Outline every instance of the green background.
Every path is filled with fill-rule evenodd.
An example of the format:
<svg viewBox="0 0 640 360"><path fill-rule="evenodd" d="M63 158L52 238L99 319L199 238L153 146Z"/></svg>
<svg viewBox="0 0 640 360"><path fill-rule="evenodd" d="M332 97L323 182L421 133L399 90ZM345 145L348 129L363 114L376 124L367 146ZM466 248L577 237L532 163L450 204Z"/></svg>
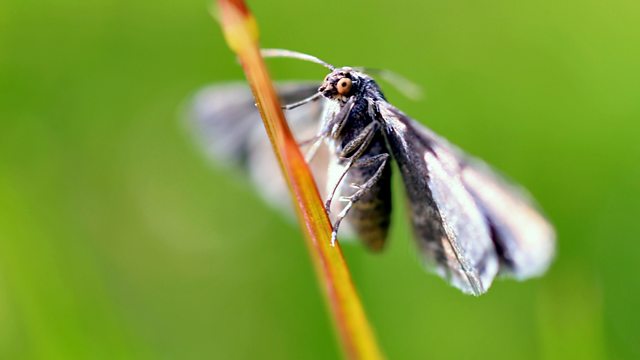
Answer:
<svg viewBox="0 0 640 360"><path fill-rule="evenodd" d="M179 122L180 107L193 91L208 83L244 78L209 13L207 1L41 0L3 0L0 7L0 359L323 359L339 357L339 351L299 228L264 204L247 180L207 161ZM426 97L416 103L385 87L391 102L463 148L483 158L531 190L558 229L558 257L546 277L526 282L496 281L488 294L479 298L465 296L420 268L407 224L400 181L396 175L394 224L387 252L375 256L356 245L344 245L354 279L383 350L392 359L584 359L640 357L640 143L640 1L564 1L250 1L261 28L262 45L309 52L337 65L364 65L398 71L424 87ZM325 70L314 65L285 60L270 61L274 76L281 79L322 79Z"/></svg>

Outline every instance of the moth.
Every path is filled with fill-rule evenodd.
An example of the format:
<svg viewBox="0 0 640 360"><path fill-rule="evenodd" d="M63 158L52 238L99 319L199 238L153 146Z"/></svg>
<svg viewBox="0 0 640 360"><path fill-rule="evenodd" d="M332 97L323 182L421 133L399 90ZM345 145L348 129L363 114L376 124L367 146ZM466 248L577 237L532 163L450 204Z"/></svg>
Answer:
<svg viewBox="0 0 640 360"><path fill-rule="evenodd" d="M507 181L483 162L466 154L389 103L371 74L376 72L362 68L336 67L313 56L288 50L265 49L262 56L295 58L320 64L330 70L322 82L296 82L279 84L278 89L288 120L297 139L307 152L307 158L323 196L327 199L326 206L333 224L333 242L342 222L371 250L380 251L386 242L390 223L392 162L396 163L403 180L413 230L420 254L427 267L467 294L480 295L486 292L498 275L509 276L520 280L540 275L546 271L555 253L555 230L525 190ZM214 158L238 163L246 169L262 193L270 202L278 204L289 203L285 188L248 86L238 83L211 86L200 91L193 100L191 116L194 132Z"/></svg>

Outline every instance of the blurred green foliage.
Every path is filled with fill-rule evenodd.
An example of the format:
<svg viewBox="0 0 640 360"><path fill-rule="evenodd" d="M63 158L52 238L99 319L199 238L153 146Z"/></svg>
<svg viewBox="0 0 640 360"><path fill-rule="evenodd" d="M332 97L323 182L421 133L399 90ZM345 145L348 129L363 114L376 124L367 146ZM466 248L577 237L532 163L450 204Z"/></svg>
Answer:
<svg viewBox="0 0 640 360"><path fill-rule="evenodd" d="M0 2L0 359L147 359L336 358L339 352L301 235L296 226L264 205L245 179L208 163L178 120L181 106L192 92L206 83L242 79L242 74L207 9L207 1L7 0ZM412 103L386 87L394 104L470 152L480 156L530 189L557 227L560 241L557 260L545 277L527 282L497 281L489 293L479 299L465 296L420 268L405 217L402 190L396 175L394 226L386 253L374 256L356 245L344 247L354 278L384 351L391 359L583 359L640 358L640 282L637 277L640 260L640 25L640 2L628 0L598 1L348 1L286 1L250 1L260 24L264 46L289 48L314 54L337 65L364 65L395 70L425 86L426 99ZM313 65L284 60L270 61L275 78L323 79L323 70Z"/></svg>

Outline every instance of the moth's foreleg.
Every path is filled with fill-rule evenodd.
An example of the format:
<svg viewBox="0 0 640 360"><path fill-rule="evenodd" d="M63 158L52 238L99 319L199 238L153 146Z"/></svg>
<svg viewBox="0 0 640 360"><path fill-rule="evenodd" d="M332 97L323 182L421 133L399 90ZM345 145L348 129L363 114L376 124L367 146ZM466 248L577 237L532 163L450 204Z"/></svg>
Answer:
<svg viewBox="0 0 640 360"><path fill-rule="evenodd" d="M315 101L321 98L322 94L318 92L306 98L294 103L284 105L282 108L284 110L292 110L296 108L306 104L310 102Z"/></svg>
<svg viewBox="0 0 640 360"><path fill-rule="evenodd" d="M325 137L324 135L318 134L312 138L298 143L299 147L303 147L309 145L311 145L305 153L305 161L309 164L313 160Z"/></svg>
<svg viewBox="0 0 640 360"><path fill-rule="evenodd" d="M338 155L342 159L347 160L344 169L333 188L324 206L329 213L332 200L342 181L350 169L366 150L372 141L377 129L377 123L372 122L363 129L355 138L345 145Z"/></svg>
<svg viewBox="0 0 640 360"><path fill-rule="evenodd" d="M317 135L312 138L299 143L300 146L305 146L311 144L311 145L305 154L305 159L308 164L312 161L321 145L323 140L329 136L335 136L344 126L349 116L355 102L354 98L351 98L340 110L334 117L327 121L325 123Z"/></svg>
<svg viewBox="0 0 640 360"><path fill-rule="evenodd" d="M364 159L360 159L353 164L353 166L360 167L364 167L377 166L376 170L372 176L363 184L349 184L352 187L358 190L352 195L340 198L341 201L345 201L348 203L345 207L338 215L332 227L331 246L335 245L340 224L347 215L354 204L361 199L363 195L373 187L374 187L381 177L382 177L390 155L386 153L385 153Z"/></svg>
<svg viewBox="0 0 640 360"><path fill-rule="evenodd" d="M330 136L334 138L337 138L346 123L348 118L355 103L356 102L355 97L351 97L347 102L335 115L335 116L326 122L323 127L320 134L326 136Z"/></svg>

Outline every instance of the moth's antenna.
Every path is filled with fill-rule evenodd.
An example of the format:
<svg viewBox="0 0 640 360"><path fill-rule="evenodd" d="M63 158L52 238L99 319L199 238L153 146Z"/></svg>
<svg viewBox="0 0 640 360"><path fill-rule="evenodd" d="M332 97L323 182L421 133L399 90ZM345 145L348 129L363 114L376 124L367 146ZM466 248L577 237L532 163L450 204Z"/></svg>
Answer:
<svg viewBox="0 0 640 360"><path fill-rule="evenodd" d="M297 59L314 63L319 64L333 71L336 67L314 56L294 51L282 49L261 49L261 53L263 57L268 58L280 57Z"/></svg>
<svg viewBox="0 0 640 360"><path fill-rule="evenodd" d="M419 100L424 95L421 87L412 81L399 74L389 70L361 67L357 67L356 70L379 77L392 85L405 96L413 100Z"/></svg>

